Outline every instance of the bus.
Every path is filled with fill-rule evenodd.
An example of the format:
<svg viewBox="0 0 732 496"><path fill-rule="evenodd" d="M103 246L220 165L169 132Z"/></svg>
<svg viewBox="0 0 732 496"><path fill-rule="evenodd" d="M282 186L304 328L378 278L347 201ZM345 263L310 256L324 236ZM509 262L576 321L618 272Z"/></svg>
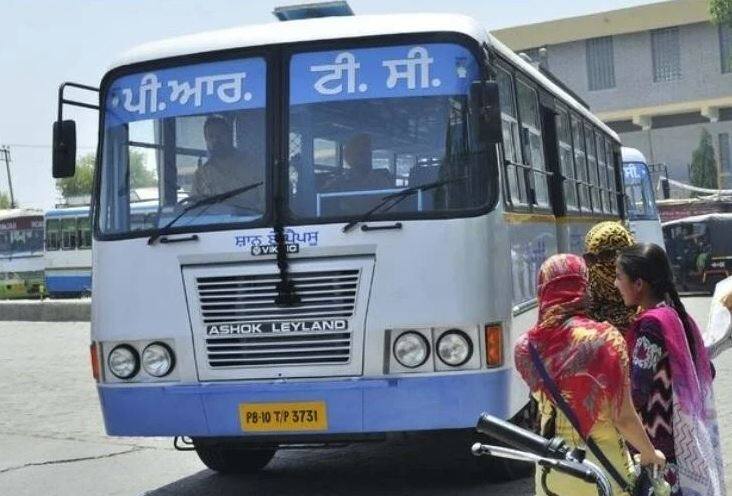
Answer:
<svg viewBox="0 0 732 496"><path fill-rule="evenodd" d="M521 422L529 392L514 368L512 350L517 337L537 321L535 278L542 262L556 252L582 252L584 234L597 221L624 218L620 147L617 135L551 78L513 53L470 17L419 14L309 19L205 33L144 45L121 56L101 81L98 159L93 200L93 281L91 361L107 432L116 436L171 436L180 448L188 439L205 465L219 472L253 472L265 466L279 448L374 440L405 432L471 434L480 411ZM141 157L158 188L158 208L148 224L133 223L131 156ZM73 175L74 123L61 117L54 125L54 176Z"/></svg>
<svg viewBox="0 0 732 496"><path fill-rule="evenodd" d="M646 243L654 243L664 248L664 240L659 213L656 203L653 181L644 155L637 149L622 146L621 151L623 163L624 181L628 215L628 220L636 241Z"/></svg>
<svg viewBox="0 0 732 496"><path fill-rule="evenodd" d="M48 210L45 214L45 285L47 293L50 297L63 297L86 296L91 295L91 228L89 210L88 206L59 208Z"/></svg>
<svg viewBox="0 0 732 496"><path fill-rule="evenodd" d="M0 210L0 299L39 298L43 296L43 215L41 211L30 209L19 209Z"/></svg>

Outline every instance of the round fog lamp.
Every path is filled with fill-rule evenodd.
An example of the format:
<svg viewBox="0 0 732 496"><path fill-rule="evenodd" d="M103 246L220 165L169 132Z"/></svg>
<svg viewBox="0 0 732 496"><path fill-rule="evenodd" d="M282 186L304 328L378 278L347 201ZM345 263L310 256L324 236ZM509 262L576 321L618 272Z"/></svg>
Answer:
<svg viewBox="0 0 732 496"><path fill-rule="evenodd" d="M443 334L439 339L437 343L437 353L442 362L450 366L456 367L464 364L472 357L472 344L469 338L464 332L457 330L452 330Z"/></svg>
<svg viewBox="0 0 732 496"><path fill-rule="evenodd" d="M139 357L136 350L130 346L122 344L115 347L110 353L108 357L108 366L111 372L117 377L121 379L128 379L134 376L139 370L140 365L139 361Z"/></svg>
<svg viewBox="0 0 732 496"><path fill-rule="evenodd" d="M429 355L429 345L424 336L416 332L409 331L400 335L395 341L393 347L393 353L397 361L403 366L409 368L415 368L420 366L425 363Z"/></svg>
<svg viewBox="0 0 732 496"><path fill-rule="evenodd" d="M142 366L146 373L154 377L164 377L170 373L174 364L174 356L170 347L163 343L156 342L149 345L143 350L142 357Z"/></svg>

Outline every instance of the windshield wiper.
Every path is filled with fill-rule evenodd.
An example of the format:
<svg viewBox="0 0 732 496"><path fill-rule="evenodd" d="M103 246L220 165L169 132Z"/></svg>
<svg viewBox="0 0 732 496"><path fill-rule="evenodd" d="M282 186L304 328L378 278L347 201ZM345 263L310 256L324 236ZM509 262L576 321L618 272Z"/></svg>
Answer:
<svg viewBox="0 0 732 496"><path fill-rule="evenodd" d="M149 237L147 244L151 245L163 235L167 234L168 230L186 213L200 206L215 204L223 201L234 196L238 195L262 185L262 181L214 195L204 197L199 199L184 207L175 217Z"/></svg>
<svg viewBox="0 0 732 496"><path fill-rule="evenodd" d="M342 229L342 232L347 232L360 223L368 221L374 213L380 210L383 212L387 211L395 206L408 197L420 191L425 191L437 188L447 184L464 181L466 177L457 177L459 178L441 180L419 186L413 186L392 194L383 197L382 201L367 211L360 217L347 223ZM391 204L387 205L391 200Z"/></svg>

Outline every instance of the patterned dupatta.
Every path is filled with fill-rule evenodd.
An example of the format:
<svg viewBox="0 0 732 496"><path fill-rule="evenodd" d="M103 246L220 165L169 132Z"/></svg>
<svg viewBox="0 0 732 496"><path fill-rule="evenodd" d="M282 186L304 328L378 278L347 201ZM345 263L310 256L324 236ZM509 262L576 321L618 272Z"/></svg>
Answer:
<svg viewBox="0 0 732 496"><path fill-rule="evenodd" d="M551 398L531 361L529 343L536 348L549 374L554 380L565 399L578 418L582 437L587 437L602 411L605 404L619 410L628 380L628 359L625 341L618 331L607 323L598 323L586 317L588 275L584 261L576 255L562 254L549 257L541 267L538 279L539 295L539 316L537 324L519 339L515 348L515 361L518 370L533 392L541 391Z"/></svg>
<svg viewBox="0 0 732 496"><path fill-rule="evenodd" d="M671 371L673 411L672 422L675 454L678 467L679 485L684 496L716 496L726 494L720 441L714 401L710 360L696 323L689 317L694 343L695 364L691 354L689 345L683 325L676 311L668 306L660 306L640 313L628 336L629 349L634 350L637 337L637 332L643 322L654 321L662 331Z"/></svg>

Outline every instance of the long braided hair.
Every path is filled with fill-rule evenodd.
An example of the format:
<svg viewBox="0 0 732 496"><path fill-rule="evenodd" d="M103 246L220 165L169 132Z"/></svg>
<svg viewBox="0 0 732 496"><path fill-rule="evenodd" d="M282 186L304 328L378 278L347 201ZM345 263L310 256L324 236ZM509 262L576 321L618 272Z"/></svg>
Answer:
<svg viewBox="0 0 732 496"><path fill-rule="evenodd" d="M642 279L650 285L654 298L665 301L677 312L683 325L685 333L694 364L698 364L695 351L697 343L695 341L690 318L681 300L673 280L673 274L665 250L654 243L642 243L623 249L618 259L618 264L631 280Z"/></svg>

